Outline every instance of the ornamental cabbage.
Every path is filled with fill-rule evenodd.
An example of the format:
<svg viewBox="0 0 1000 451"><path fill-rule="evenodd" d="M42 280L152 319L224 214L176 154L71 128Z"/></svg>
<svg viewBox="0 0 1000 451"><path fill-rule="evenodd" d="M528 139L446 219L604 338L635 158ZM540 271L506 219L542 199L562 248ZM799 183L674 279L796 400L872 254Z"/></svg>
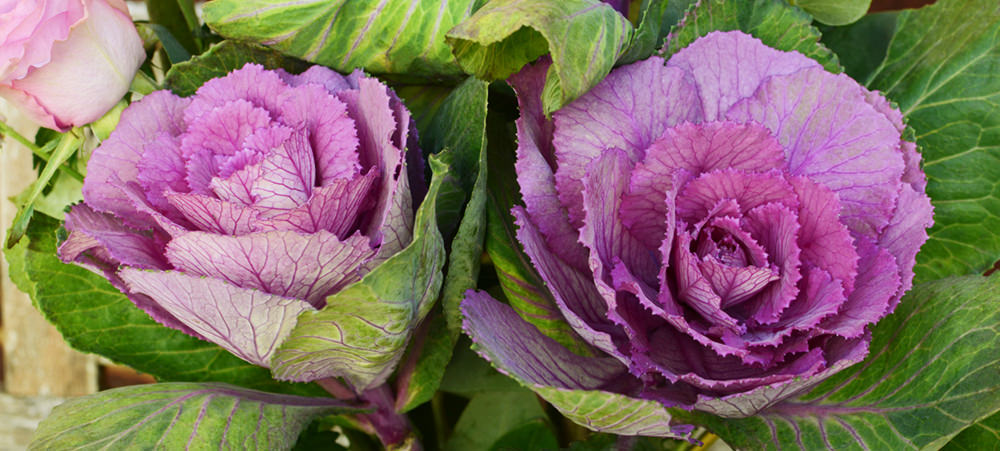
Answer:
<svg viewBox="0 0 1000 451"><path fill-rule="evenodd" d="M463 304L464 326L480 353L497 367L538 392L573 419L594 429L632 435L682 435L691 429L676 425L663 407L693 409L727 417L750 416L865 358L870 342L869 326L891 312L912 283L916 252L926 240L933 213L915 145L903 139L902 115L877 92L870 92L844 74L834 75L800 53L778 51L741 32L712 32L665 61L657 56L615 70L593 89L546 120L539 105L546 63L527 67L510 80L519 97L517 176L525 206L512 209L518 228L517 237L558 307L553 316L570 325L583 349L574 353L521 318L513 309L482 292L469 292ZM581 402L580 392L602 397L604 404Z"/></svg>
<svg viewBox="0 0 1000 451"><path fill-rule="evenodd" d="M407 109L387 87L359 71L345 77L318 65L297 76L250 63L224 77L208 81L190 98L181 98L165 90L152 93L126 109L116 130L91 156L83 189L85 203L74 206L65 219L69 235L58 251L63 261L80 263L103 274L134 303L164 325L217 344L250 363L266 367L302 312L324 308L328 297L356 281L411 242L415 205L424 186L414 126ZM283 378L308 381L329 375L294 374ZM351 362L332 362L334 369Z"/></svg>

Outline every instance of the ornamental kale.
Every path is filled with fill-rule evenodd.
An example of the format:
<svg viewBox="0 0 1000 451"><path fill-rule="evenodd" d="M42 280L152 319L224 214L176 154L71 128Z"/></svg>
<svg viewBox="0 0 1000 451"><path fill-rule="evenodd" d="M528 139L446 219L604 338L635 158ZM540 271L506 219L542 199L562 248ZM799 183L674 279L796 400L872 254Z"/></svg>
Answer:
<svg viewBox="0 0 1000 451"><path fill-rule="evenodd" d="M902 115L877 92L870 92L845 75L834 75L800 53L778 51L741 32L712 32L665 61L657 56L615 70L599 85L546 120L539 105L547 63L527 67L510 80L519 97L517 174L525 206L514 208L519 241L548 288L563 318L584 343L584 355L572 352L521 319L515 311L482 292L469 292L463 304L466 330L484 357L549 400L568 416L595 429L630 435L684 435L689 429L649 415L581 414L587 407L569 402L568 390L594 390L612 394L619 400L644 400L731 417L750 416L865 358L871 338L868 327L891 312L912 283L915 255L926 239L933 215L915 145L903 139Z"/></svg>
<svg viewBox="0 0 1000 451"><path fill-rule="evenodd" d="M83 189L85 201L67 214L65 227L71 233L59 250L61 258L101 272L134 302L162 324L217 344L250 363L266 367L302 312L324 308L328 296L356 281L411 242L415 205L423 180L412 120L398 98L381 83L358 72L345 77L318 65L297 76L252 64L206 83L191 98L180 98L167 91L157 91L128 107L114 133L92 155ZM312 372L282 375L285 379L310 380L348 372L352 361L329 363L333 369L323 376ZM365 379L359 388L384 381L392 367Z"/></svg>

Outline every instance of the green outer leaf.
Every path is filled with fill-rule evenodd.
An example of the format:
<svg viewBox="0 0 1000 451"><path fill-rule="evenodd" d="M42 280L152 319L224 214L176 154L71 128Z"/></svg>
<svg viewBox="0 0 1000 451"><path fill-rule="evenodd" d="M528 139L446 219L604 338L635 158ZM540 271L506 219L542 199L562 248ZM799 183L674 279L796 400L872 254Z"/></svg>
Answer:
<svg viewBox="0 0 1000 451"><path fill-rule="evenodd" d="M471 14L485 0L424 0L418 1L358 0L310 1L278 3L268 0L217 0L206 4L203 11L205 22L222 36L265 44L286 54L333 68L343 73L360 67L372 73L405 75L409 79L435 80L460 78L464 75L444 41L445 32Z"/></svg>
<svg viewBox="0 0 1000 451"><path fill-rule="evenodd" d="M142 33L153 33L159 40L171 64L183 62L191 58L191 54L165 26L154 23L139 23L135 26L140 29L143 28L148 28L148 30L139 31Z"/></svg>
<svg viewBox="0 0 1000 451"><path fill-rule="evenodd" d="M534 438L534 425L541 425L548 433L547 439L542 441L551 443L550 450L557 446L555 437L547 422L546 414L534 393L523 389L518 389L514 391L484 392L473 396L458 420L453 433L444 447L444 451L485 450L491 449L502 439L511 440L515 437L504 437L509 433L519 433L530 432L524 438ZM517 443L516 449L541 449L537 447L526 447L527 443ZM522 429L527 427L531 432Z"/></svg>
<svg viewBox="0 0 1000 451"><path fill-rule="evenodd" d="M866 82L884 59L893 34L895 32L898 16L898 12L884 12L867 15L851 25L840 27L819 27L822 33L821 42L837 54L845 72L854 79L860 82Z"/></svg>
<svg viewBox="0 0 1000 451"><path fill-rule="evenodd" d="M454 356L448 364L447 370L440 386L441 391L470 398L478 393L493 391L516 391L520 387L514 380L498 372L486 361L470 348L471 342L466 338L461 340L455 349Z"/></svg>
<svg viewBox="0 0 1000 451"><path fill-rule="evenodd" d="M591 347L578 336L563 318L557 305L516 238L516 226L510 212L512 207L522 201L517 187L514 166L514 152L497 151L488 154L490 173L487 195L487 229L485 239L485 249L492 262L505 298L524 320L532 324L541 332L577 354L588 356L592 355ZM493 124L490 136L512 136L506 129L493 130L502 126ZM500 142L499 138L490 142Z"/></svg>
<svg viewBox="0 0 1000 451"><path fill-rule="evenodd" d="M359 391L383 382L399 361L414 330L431 309L442 284L445 253L443 240L437 228L436 213L443 177L448 171L447 164L432 156L429 161L434 175L427 196L416 215L413 241L404 249L379 265L360 280L327 298L327 304L322 310L305 312L299 315L297 325L274 354L271 363L272 374L278 379L289 379L307 374L320 377L342 376Z"/></svg>
<svg viewBox="0 0 1000 451"><path fill-rule="evenodd" d="M759 39L766 45L779 50L790 51L797 51L819 62L828 71L838 73L842 71L836 55L819 42L820 33L812 24L812 18L802 11L780 0L748 0L742 1L705 0L695 4L682 21L672 29L665 48L665 56L672 55L690 44L695 40L713 31L741 30Z"/></svg>
<svg viewBox="0 0 1000 451"><path fill-rule="evenodd" d="M801 8L814 17L818 22L829 25L846 25L854 22L858 20L866 14L871 4L871 0L789 0L790 3Z"/></svg>
<svg viewBox="0 0 1000 451"><path fill-rule="evenodd" d="M643 0L640 9L639 25L636 29L627 52L621 56L617 62L618 65L627 64L647 58L653 54L660 46L667 35L672 23L665 23L663 19L670 1L666 0Z"/></svg>
<svg viewBox="0 0 1000 451"><path fill-rule="evenodd" d="M50 416L40 424L29 447L37 450L60 449L123 449L153 447L160 449L189 449L192 445L197 449L253 449L260 450L291 449L299 433L317 416L335 413L356 413L364 410L330 398L310 398L267 393L223 384L164 383L124 387L73 399L55 408Z"/></svg>
<svg viewBox="0 0 1000 451"><path fill-rule="evenodd" d="M451 243L447 269L441 293L442 314L433 318L428 330L428 336L419 350L407 359L407 365L412 360L414 367L401 372L397 397L398 410L405 412L431 399L439 385L461 330L461 316L459 305L466 291L475 287L478 278L485 230L485 195L487 179L486 154L486 124L488 87L485 82L470 77L456 88L440 107L423 135L422 147L433 152L443 149L453 149L453 157L449 174L455 173L444 180L455 187L456 198L466 203L457 232ZM437 220L442 224L453 224L458 221L458 214L444 218L440 213Z"/></svg>
<svg viewBox="0 0 1000 451"><path fill-rule="evenodd" d="M58 221L43 215L35 215L26 236L16 247L5 252L12 278L21 290L29 294L36 306L48 320L52 322L70 345L79 351L96 353L167 381L217 381L263 390L302 395L323 396L326 392L313 385L283 383L273 380L266 369L249 364L214 344L202 341L158 324L101 276L79 266L62 263L56 255Z"/></svg>
<svg viewBox="0 0 1000 451"><path fill-rule="evenodd" d="M1000 412L967 428L959 434L943 448L946 451L996 451L1000 450Z"/></svg>
<svg viewBox="0 0 1000 451"><path fill-rule="evenodd" d="M468 19L449 31L447 38L459 63L466 71L489 81L504 79L548 51L554 61L547 74L545 88L542 95L544 112L548 115L586 92L606 76L619 58L626 52L632 38L633 29L629 21L610 6L595 0L493 0Z"/></svg>
<svg viewBox="0 0 1000 451"><path fill-rule="evenodd" d="M674 423L677 417L657 401L635 398L620 394L595 390L572 390L529 384L518 381L530 388L555 407L565 416L574 422L595 431L605 431L620 435L655 435L664 429L664 425Z"/></svg>
<svg viewBox="0 0 1000 451"><path fill-rule="evenodd" d="M920 285L905 296L895 313L882 320L873 328L870 355L865 361L826 380L801 398L783 403L757 416L738 420L727 420L707 415L696 415L695 421L702 421L732 446L754 449L937 449L969 425L1000 410L1000 303L997 298L1000 288L1000 277L967 276L940 280Z"/></svg>
<svg viewBox="0 0 1000 451"><path fill-rule="evenodd" d="M226 41L215 44L204 53L182 63L174 64L167 73L164 83L166 87L176 94L183 97L192 95L208 80L223 76L234 70L241 68L246 64L252 62L260 64L269 69L281 68L293 73L299 73L307 69L310 65L305 62L284 56L277 52L258 45L235 41Z"/></svg>
<svg viewBox="0 0 1000 451"><path fill-rule="evenodd" d="M885 61L869 83L869 87L883 91L904 113L921 149L928 178L927 192L935 208L935 225L929 232L930 238L917 256L916 280L923 281L954 275L980 273L1000 258L1000 107L1000 3L993 0L940 0L934 5L922 9L901 12Z"/></svg>
<svg viewBox="0 0 1000 451"><path fill-rule="evenodd" d="M186 17L181 4L175 0L145 0L151 23L163 28L188 54L197 54L200 50L192 33L197 28L197 24L191 25ZM163 36L158 30L157 34L163 41Z"/></svg>

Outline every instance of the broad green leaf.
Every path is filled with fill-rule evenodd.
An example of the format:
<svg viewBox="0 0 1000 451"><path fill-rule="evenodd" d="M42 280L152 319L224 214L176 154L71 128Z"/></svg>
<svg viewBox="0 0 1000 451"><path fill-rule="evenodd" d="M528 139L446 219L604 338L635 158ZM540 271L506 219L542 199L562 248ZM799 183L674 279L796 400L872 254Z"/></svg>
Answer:
<svg viewBox="0 0 1000 451"><path fill-rule="evenodd" d="M396 84L390 86L401 99L411 113L421 134L420 139L424 138L422 131L428 129L437 112L455 86L437 85L422 85ZM426 149L422 149L425 155L429 153Z"/></svg>
<svg viewBox="0 0 1000 451"><path fill-rule="evenodd" d="M479 393L491 391L516 391L519 386L514 380L497 372L490 364L476 354L470 347L470 343L467 338L463 338L456 347L454 355L449 364L440 386L440 390L446 392L470 398Z"/></svg>
<svg viewBox="0 0 1000 451"><path fill-rule="evenodd" d="M443 149L451 149L454 156L449 173L450 177L446 181L456 185L464 192L469 194L459 228L451 244L447 274L442 291L442 302L449 330L456 339L461 329L459 304L466 290L474 288L478 277L483 238L485 231L485 213L487 174L487 144L486 129L488 84L471 77L452 93L438 111L428 129L424 131L423 147L433 152ZM438 220L455 222L458 218L442 218Z"/></svg>
<svg viewBox="0 0 1000 451"><path fill-rule="evenodd" d="M546 83L542 96L544 113L550 114L586 92L608 74L618 59L628 50L633 32L632 26L627 19L608 5L596 0L563 0L556 2L545 0L492 0L468 19L449 31L447 38L458 61L466 71L488 81L504 79L543 54L550 53L553 61L546 76Z"/></svg>
<svg viewBox="0 0 1000 451"><path fill-rule="evenodd" d="M723 31L740 30L759 39L766 45L779 50L790 51L797 51L819 62L830 72L839 73L841 69L838 62L837 56L819 42L820 33L812 24L812 18L807 14L781 0L752 0L738 1L716 0L704 0L689 10L684 19L671 30L665 50L666 57L691 44L695 40L713 31Z"/></svg>
<svg viewBox="0 0 1000 451"><path fill-rule="evenodd" d="M662 47L672 27L678 23L695 0L642 0L639 9L639 22L628 50L618 61L615 65L623 65L647 58Z"/></svg>
<svg viewBox="0 0 1000 451"><path fill-rule="evenodd" d="M537 418L510 430L493 442L489 449L493 451L524 450L537 450L558 449L558 444L557 437L553 431L552 427L546 419L542 418Z"/></svg>
<svg viewBox="0 0 1000 451"><path fill-rule="evenodd" d="M215 44L204 53L182 63L174 64L167 73L164 83L166 87L176 94L183 97L192 95L208 80L223 76L234 70L241 68L246 64L251 62L260 64L268 69L281 68L297 74L310 66L305 62L284 56L277 52L258 45L226 40Z"/></svg>
<svg viewBox="0 0 1000 451"><path fill-rule="evenodd" d="M288 2L278 3L267 0L216 0L204 6L204 20L211 28L225 37L261 43L292 56L331 67L341 72L348 72L359 67L376 74L394 74L410 80L460 79L464 75L444 41L445 32L466 18L482 4L485 0L420 0L408 1L376 0L348 0Z"/></svg>
<svg viewBox="0 0 1000 451"><path fill-rule="evenodd" d="M917 256L916 281L926 281L948 276L983 272L1000 257L1000 107L1000 3L993 0L941 0L932 6L899 13L898 23L885 60L869 83L870 88L879 90L898 105L914 132L924 160L923 168L928 178L927 192L935 208L935 225L929 232L930 238Z"/></svg>
<svg viewBox="0 0 1000 451"><path fill-rule="evenodd" d="M879 322L873 329L870 353L865 361L826 380L802 397L778 405L754 417L734 421L700 414L700 420L734 447L754 449L936 449L967 427L1000 410L1000 301L1000 277L965 276L940 280L919 285L906 295L894 313Z"/></svg>
<svg viewBox="0 0 1000 451"><path fill-rule="evenodd" d="M429 126L423 132L421 145L426 151L437 152L443 149L451 149L453 157L445 183L452 185L457 193L454 197L465 205L460 217L456 214L445 218L439 211L438 218L439 224L454 224L461 218L457 231L451 241L447 269L441 293L442 321L434 317L420 346L412 347L405 366L401 369L397 392L397 405L401 411L407 411L430 399L437 389L461 329L461 316L459 305L466 291L475 287L479 272L485 229L485 208L487 176L486 157L486 126L488 85L484 82L471 77L453 91L439 108Z"/></svg>
<svg viewBox="0 0 1000 451"><path fill-rule="evenodd" d="M898 17L898 12L883 12L868 15L851 25L840 27L819 27L822 33L821 42L836 53L847 74L861 83L865 83L884 59L892 36L895 31Z"/></svg>
<svg viewBox="0 0 1000 451"><path fill-rule="evenodd" d="M73 399L56 407L48 418L41 422L29 447L35 450L64 449L122 449L145 448L170 449L235 449L268 450L291 449L299 433L317 416L334 413L355 413L365 410L331 398L313 398L276 394L246 389L225 384L203 383L162 383L119 388Z"/></svg>
<svg viewBox="0 0 1000 451"><path fill-rule="evenodd" d="M664 21L664 16L669 4L674 2L666 0L642 0L639 11L639 21L628 49L618 60L618 65L630 63L647 58L655 52L662 44L672 24Z"/></svg>
<svg viewBox="0 0 1000 451"><path fill-rule="evenodd" d="M537 397L531 391L519 389L514 391L484 392L473 396L457 422L453 433L444 447L445 451L478 450L499 449L501 440L507 440L506 444L514 449L540 449L557 447L557 443L553 432L548 424L545 412ZM530 446L529 440L539 444L544 444L548 446ZM510 443L510 440L524 440L520 443ZM509 433L515 433L516 437L508 437Z"/></svg>
<svg viewBox="0 0 1000 451"><path fill-rule="evenodd" d="M566 322L554 300L516 238L516 226L510 212L512 207L522 201L517 187L514 166L514 151L491 151L488 155L491 174L487 194L487 229L485 239L485 249L491 260L505 298L524 320L532 324L543 333L578 354L591 355L590 346L584 342ZM491 142L503 146L503 140L507 140L508 150L515 145L508 136L514 136L501 121L490 122Z"/></svg>
<svg viewBox="0 0 1000 451"><path fill-rule="evenodd" d="M172 0L147 0L145 1L151 24L155 25L154 30L163 42L164 38L164 33L188 54L197 54L201 50L193 32L198 27L196 22L191 27L182 8L184 1ZM172 52L168 48L168 54ZM164 42L165 48L168 44ZM162 27L162 30L155 30ZM174 61L173 56L170 61Z"/></svg>
<svg viewBox="0 0 1000 451"><path fill-rule="evenodd" d="M669 429L678 418L658 401L639 399L616 393L594 390L569 390L546 386L528 384L527 386L555 407L565 416L574 422L594 430L603 430L622 435L653 435Z"/></svg>
<svg viewBox="0 0 1000 451"><path fill-rule="evenodd" d="M95 353L154 376L163 381L210 381L223 382L263 390L305 395L322 396L326 392L312 385L282 383L273 380L266 369L251 365L213 344L199 340L159 324L137 307L103 277L79 266L62 263L56 255L59 221L36 213L24 239L14 248L4 252L10 267L11 277L21 290L29 294L36 306L48 320L52 322L71 346L81 351Z"/></svg>
<svg viewBox="0 0 1000 451"><path fill-rule="evenodd" d="M148 28L148 30L143 30L139 33L150 33L154 34L162 46L171 64L179 63L187 60L191 58L191 54L187 48L179 42L177 38L164 26L156 23L138 23L136 28Z"/></svg>
<svg viewBox="0 0 1000 451"><path fill-rule="evenodd" d="M818 22L829 25L844 25L852 23L856 21L866 14L871 4L871 0L789 0L790 3L801 8L813 16Z"/></svg>
<svg viewBox="0 0 1000 451"><path fill-rule="evenodd" d="M971 426L964 430L951 441L943 448L946 451L996 451L1000 450L1000 412Z"/></svg>
<svg viewBox="0 0 1000 451"><path fill-rule="evenodd" d="M697 447L688 442L679 440L654 437L616 436L612 434L592 433L585 440L575 441L569 444L568 451L655 451L674 450L678 451L687 450L701 451L711 449L710 442L701 447Z"/></svg>

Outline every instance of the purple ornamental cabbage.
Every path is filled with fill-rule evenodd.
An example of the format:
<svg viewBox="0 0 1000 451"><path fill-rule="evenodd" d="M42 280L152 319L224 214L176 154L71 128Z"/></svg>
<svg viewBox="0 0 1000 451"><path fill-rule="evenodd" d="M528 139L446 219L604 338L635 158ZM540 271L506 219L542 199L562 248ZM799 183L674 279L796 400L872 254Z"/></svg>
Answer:
<svg viewBox="0 0 1000 451"><path fill-rule="evenodd" d="M546 63L528 67L511 79L519 97L517 174L525 206L513 208L518 239L556 302L549 319L568 323L593 356L571 352L484 292L470 292L463 304L465 328L485 358L550 401L571 418L594 429L630 435L683 435L688 429L672 424L664 407L682 407L728 417L750 416L865 358L870 342L868 327L891 312L911 285L916 252L926 240L933 215L915 145L902 139L902 115L878 93L868 91L846 75L827 73L818 63L796 52L780 52L741 32L713 32L666 60L656 57L616 69L594 89L545 120L539 105Z"/></svg>
<svg viewBox="0 0 1000 451"><path fill-rule="evenodd" d="M301 312L322 308L331 294L356 281L381 262L401 250L411 239L415 199L411 188L423 184L413 121L397 97L378 81L357 72L346 77L317 65L298 76L250 64L223 77L208 81L189 99L164 91L153 92L124 111L117 129L91 156L83 189L85 203L73 207L64 224L70 235L58 250L63 261L74 261L101 272L134 303L164 325L217 344L250 363L266 367Z"/></svg>

